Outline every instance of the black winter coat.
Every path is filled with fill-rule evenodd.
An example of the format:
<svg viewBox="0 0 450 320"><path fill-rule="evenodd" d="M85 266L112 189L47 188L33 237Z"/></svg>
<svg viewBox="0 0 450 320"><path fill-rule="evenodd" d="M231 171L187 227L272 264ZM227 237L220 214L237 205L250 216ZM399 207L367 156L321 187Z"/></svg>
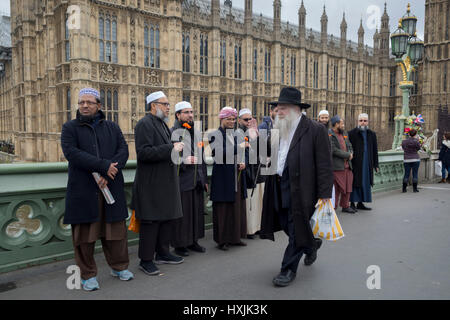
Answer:
<svg viewBox="0 0 450 320"><path fill-rule="evenodd" d="M309 119L306 115L302 115L302 118L296 130L290 145L286 161L286 166L288 167L291 204L291 211L293 215L296 245L298 247L304 247L313 248L315 245L310 223L310 219L315 210L315 206L319 198L327 199L332 197L333 176L333 172L330 142L327 130L323 125ZM276 175L268 176L265 186L263 202L262 218L260 235L263 238L274 240L274 232L281 230L276 209L276 205L274 200Z"/></svg>
<svg viewBox="0 0 450 320"><path fill-rule="evenodd" d="M98 211L98 196L101 192L91 172L97 172L108 180L108 187L115 200L114 204L110 205L105 203L105 216L106 222L115 222L124 220L128 217L128 213L124 190L124 181L122 170L125 166L129 156L127 144L119 127L116 123L106 120L103 111L99 110L100 120L94 127L92 122L82 122L78 110L76 119L67 122L62 126L61 141L62 150L68 162L68 178L64 224L71 224L92 223L99 220ZM120 170L113 181L107 175L110 164L118 161L116 168Z"/></svg>
<svg viewBox="0 0 450 320"><path fill-rule="evenodd" d="M206 190L205 186L207 183L207 166L205 161L203 144L201 138L201 133L197 131L185 129L181 125L179 121L175 121L174 127L171 128L171 133L178 129L182 130L185 137L184 142L190 141L191 145L189 150L191 156L195 156L203 162L200 164L192 165L181 163L179 170L180 191L183 192L190 191L196 188ZM177 142L182 141L182 135L179 139L172 142ZM182 157L185 158L190 155L185 155L182 151ZM187 138L189 134L190 139ZM201 145L199 148L199 142ZM195 184L193 183L195 178Z"/></svg>
<svg viewBox="0 0 450 320"><path fill-rule="evenodd" d="M440 150L439 156L439 160L443 161L442 162L443 167L450 167L450 148L448 147L443 143Z"/></svg>
<svg viewBox="0 0 450 320"><path fill-rule="evenodd" d="M214 143L216 137L222 135L223 141L223 154L222 165L214 161L211 179L211 187L210 200L214 202L235 202L235 179L236 162L233 164L226 164L227 146L235 149L229 154L237 155L237 139L235 135L234 140L234 146L226 143L225 130L221 127L209 135L209 139L210 145ZM239 179L243 193L242 197L243 199L247 198L246 168L241 171ZM248 155L247 151L245 157L243 154L243 157L247 167L248 165ZM212 149L212 155L215 159L217 153L217 149ZM237 159L237 163L241 163L241 159ZM236 179L238 178L239 172L236 177Z"/></svg>
<svg viewBox="0 0 450 320"><path fill-rule="evenodd" d="M353 188L362 188L362 170L364 151L364 142L362 134L359 128L354 128L348 132L349 139L351 144L352 144L354 155L353 159L351 160L353 169ZM375 132L367 128L368 157L370 174L370 185L373 186L374 177L373 172L374 168L379 168L378 155L377 138Z"/></svg>
<svg viewBox="0 0 450 320"><path fill-rule="evenodd" d="M135 143L137 158L137 167L133 187L132 204L132 208L135 209L136 218L140 220L151 221L160 221L176 219L182 217L181 196L180 197L179 179L177 175L177 167L172 161L172 156L173 144L170 137L171 133L165 122L151 114L148 114L138 122L135 128Z"/></svg>

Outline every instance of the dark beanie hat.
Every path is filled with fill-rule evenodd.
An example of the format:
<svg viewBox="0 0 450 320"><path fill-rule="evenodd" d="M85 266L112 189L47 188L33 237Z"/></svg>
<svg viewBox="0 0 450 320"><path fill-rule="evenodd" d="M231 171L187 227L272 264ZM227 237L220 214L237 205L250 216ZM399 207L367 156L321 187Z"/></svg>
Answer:
<svg viewBox="0 0 450 320"><path fill-rule="evenodd" d="M337 115L336 115L332 117L331 120L331 125L333 126L337 123L341 121L341 118Z"/></svg>

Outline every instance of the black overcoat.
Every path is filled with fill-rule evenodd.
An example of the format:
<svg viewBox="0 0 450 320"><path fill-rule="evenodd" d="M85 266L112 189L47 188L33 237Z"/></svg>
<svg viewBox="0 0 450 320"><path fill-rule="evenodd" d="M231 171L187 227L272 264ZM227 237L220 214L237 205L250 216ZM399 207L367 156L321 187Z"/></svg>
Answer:
<svg viewBox="0 0 450 320"><path fill-rule="evenodd" d="M64 224L96 223L99 219L98 194L101 192L91 172L97 172L108 180L108 187L116 202L110 205L105 203L105 219L107 223L125 220L128 214L124 190L124 180L122 171L129 157L128 146L118 125L111 121L106 120L103 111L99 111L100 121L94 127L92 121L83 122L78 111L76 119L68 121L63 125L61 135L61 144L62 150L68 162L68 178L64 220ZM118 161L116 168L120 170L112 181L107 175L110 164Z"/></svg>
<svg viewBox="0 0 450 320"><path fill-rule="evenodd" d="M207 183L207 167L204 155L204 147L201 138L201 133L197 131L193 131L196 129L189 130L182 127L179 121L175 120L174 127L171 128L171 133L180 128L183 132L182 136L178 139L172 140L174 142L182 141L183 136L185 136L185 144L189 141L191 142L191 146L185 150L190 151L190 156L195 156L203 162L195 165L181 163L179 170L179 175L180 191L183 192L190 191L196 188L200 188L204 190ZM185 158L184 152L182 152L182 157ZM189 135L190 139L187 139ZM198 146L200 142L201 146ZM195 185L193 184L195 179Z"/></svg>
<svg viewBox="0 0 450 320"><path fill-rule="evenodd" d="M233 154L237 155L237 139L235 135L234 140L234 145L227 144L225 136L226 132L221 126L219 129L209 135L209 140L210 144L213 144L217 136L222 135L223 141L223 164L220 164L216 161L214 161L211 178L211 185L210 200L214 202L235 202L235 178L236 162L233 164L226 164L225 158L227 153L227 148L234 147ZM240 175L240 177L236 176L241 184L242 196L243 200L247 198L246 169L244 169ZM247 167L248 163L248 151L247 153L242 153ZM212 149L212 157L216 160L216 150ZM242 161L236 160L240 163Z"/></svg>
<svg viewBox="0 0 450 320"><path fill-rule="evenodd" d="M361 132L359 128L354 128L348 132L349 140L352 145L354 154L351 161L353 170L353 188L362 188L362 171L364 151L364 140ZM370 174L370 185L373 186L374 177L373 170L379 167L378 156L377 138L375 132L367 128L367 143L368 155Z"/></svg>
<svg viewBox="0 0 450 320"><path fill-rule="evenodd" d="M173 144L170 139L170 131L165 122L150 113L138 122L135 128L135 143L137 159L137 167L133 186L132 203L132 208L135 209L136 218L140 220L155 221L173 220L182 217L182 211L179 184L179 179L177 175L177 167L172 161L172 156Z"/></svg>
<svg viewBox="0 0 450 320"><path fill-rule="evenodd" d="M310 223L310 219L315 210L315 206L319 198L327 199L332 197L333 176L332 159L330 149L330 143L327 130L324 126L302 115L302 118L296 130L290 145L286 161L289 171L289 181L291 197L291 211L293 215L296 246L311 248L315 246L313 239L314 239ZM276 174L267 178L264 192L262 216L261 229L260 233L262 238L274 240L274 232L281 230L279 223L274 199Z"/></svg>

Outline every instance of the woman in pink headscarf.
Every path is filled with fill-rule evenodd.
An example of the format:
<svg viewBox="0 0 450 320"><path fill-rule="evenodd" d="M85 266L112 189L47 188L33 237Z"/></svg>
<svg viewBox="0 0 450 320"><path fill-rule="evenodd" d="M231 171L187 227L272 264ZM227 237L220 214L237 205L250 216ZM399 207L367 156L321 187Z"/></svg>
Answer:
<svg viewBox="0 0 450 320"><path fill-rule="evenodd" d="M236 109L229 107L225 107L219 112L220 128L209 135L210 144L214 161L211 180L211 191L210 198L213 203L213 235L214 239L218 244L218 248L222 250L228 250L230 245L246 246L246 244L240 240L246 237L247 232L246 217L246 207L247 189L245 175L246 162L248 162L248 154L244 153L245 142L238 144L238 140L235 134L235 126L237 115Z"/></svg>

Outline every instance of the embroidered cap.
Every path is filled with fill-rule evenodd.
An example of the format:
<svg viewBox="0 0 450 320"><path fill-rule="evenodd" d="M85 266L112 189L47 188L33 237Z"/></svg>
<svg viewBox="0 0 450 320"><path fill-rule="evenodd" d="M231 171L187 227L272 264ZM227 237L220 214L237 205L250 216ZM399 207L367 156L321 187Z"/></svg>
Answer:
<svg viewBox="0 0 450 320"><path fill-rule="evenodd" d="M147 104L148 104L161 98L166 97L166 96L162 91L158 91L151 94L146 97Z"/></svg>
<svg viewBox="0 0 450 320"><path fill-rule="evenodd" d="M90 88L82 88L79 93L79 97L82 97L80 96L88 94L92 95L97 98L100 99L100 95L98 91L96 89Z"/></svg>
<svg viewBox="0 0 450 320"><path fill-rule="evenodd" d="M177 103L175 106L175 112L178 112L184 109L193 109L191 104L189 102L184 101Z"/></svg>

